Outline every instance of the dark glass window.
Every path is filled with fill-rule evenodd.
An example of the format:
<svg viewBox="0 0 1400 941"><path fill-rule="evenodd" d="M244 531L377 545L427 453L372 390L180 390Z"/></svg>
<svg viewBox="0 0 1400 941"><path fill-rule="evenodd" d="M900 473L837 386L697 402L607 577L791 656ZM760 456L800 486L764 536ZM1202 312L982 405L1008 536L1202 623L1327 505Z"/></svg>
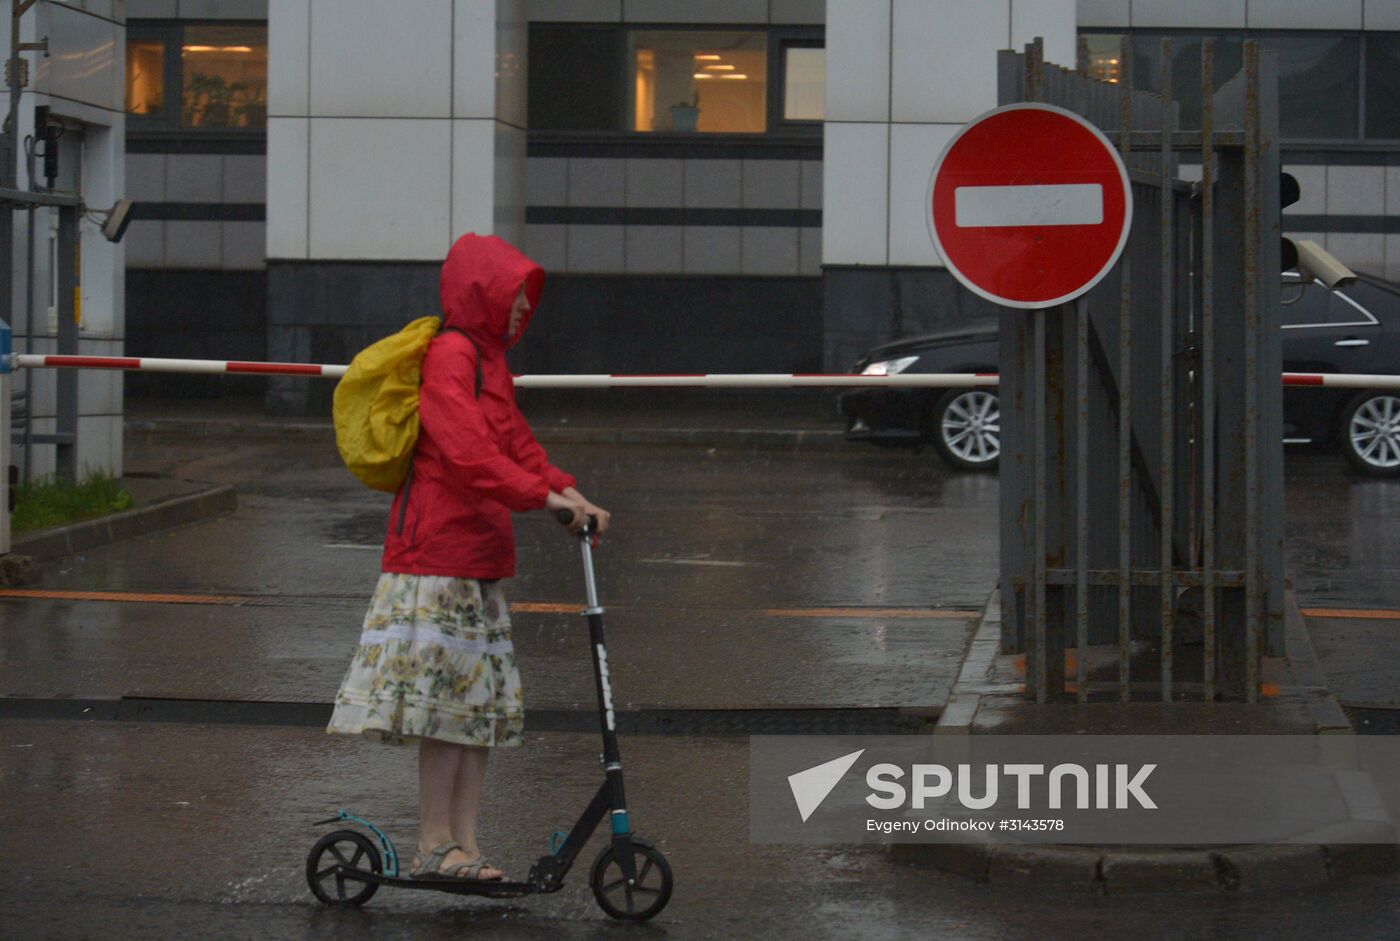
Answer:
<svg viewBox="0 0 1400 941"><path fill-rule="evenodd" d="M1285 278L1281 288L1283 325L1297 326L1321 324L1326 322L1329 304L1330 292L1315 283L1302 283L1296 279Z"/></svg>
<svg viewBox="0 0 1400 941"><path fill-rule="evenodd" d="M1360 40L1359 36L1276 35L1258 37L1262 47L1276 51L1279 75L1280 135L1286 138L1356 139L1359 135L1358 123L1360 74Z"/></svg>
<svg viewBox="0 0 1400 941"><path fill-rule="evenodd" d="M1365 136L1371 138L1400 139L1400 35L1371 35L1366 37L1366 59Z"/></svg>
<svg viewBox="0 0 1400 941"><path fill-rule="evenodd" d="M1133 34L1130 46L1133 87L1161 92L1162 39L1170 39L1172 60L1172 96L1179 106L1180 126L1185 129L1200 128L1202 105L1201 82L1201 63L1202 39L1198 35ZM1213 84L1216 91L1238 73L1242 66L1242 39L1238 36L1213 36Z"/></svg>
<svg viewBox="0 0 1400 941"><path fill-rule="evenodd" d="M528 119L531 130L607 131L622 129L621 112L625 96L620 30L613 28L564 27L531 25L529 36L528 69Z"/></svg>

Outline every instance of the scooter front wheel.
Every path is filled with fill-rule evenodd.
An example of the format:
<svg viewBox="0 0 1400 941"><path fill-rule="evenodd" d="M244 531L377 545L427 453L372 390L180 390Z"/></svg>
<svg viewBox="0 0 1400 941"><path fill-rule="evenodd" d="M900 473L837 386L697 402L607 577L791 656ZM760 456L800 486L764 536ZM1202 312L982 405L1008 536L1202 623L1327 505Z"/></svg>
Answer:
<svg viewBox="0 0 1400 941"><path fill-rule="evenodd" d="M346 876L340 867L377 874L382 873L382 862L378 850L369 838L353 830L339 830L322 837L313 847L307 857L306 872L308 885L317 899L326 905L347 906L361 906L374 895L379 886L376 882Z"/></svg>
<svg viewBox="0 0 1400 941"><path fill-rule="evenodd" d="M597 902L606 914L616 919L641 922L652 918L666 906L672 893L673 877L669 865L661 852L648 844L632 840L632 853L637 880L629 886L623 874L619 857L615 846L606 847L597 857L592 868L590 883Z"/></svg>

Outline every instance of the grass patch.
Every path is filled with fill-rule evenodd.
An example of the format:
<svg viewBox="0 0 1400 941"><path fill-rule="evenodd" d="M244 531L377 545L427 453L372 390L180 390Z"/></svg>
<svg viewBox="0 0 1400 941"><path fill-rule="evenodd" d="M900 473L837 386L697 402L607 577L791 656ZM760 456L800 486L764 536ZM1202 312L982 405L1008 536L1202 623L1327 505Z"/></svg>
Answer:
<svg viewBox="0 0 1400 941"><path fill-rule="evenodd" d="M130 509L134 503L131 494L120 487L116 479L95 471L80 483L50 478L39 478L24 482L15 488L16 508L11 519L12 533L16 535L103 516Z"/></svg>

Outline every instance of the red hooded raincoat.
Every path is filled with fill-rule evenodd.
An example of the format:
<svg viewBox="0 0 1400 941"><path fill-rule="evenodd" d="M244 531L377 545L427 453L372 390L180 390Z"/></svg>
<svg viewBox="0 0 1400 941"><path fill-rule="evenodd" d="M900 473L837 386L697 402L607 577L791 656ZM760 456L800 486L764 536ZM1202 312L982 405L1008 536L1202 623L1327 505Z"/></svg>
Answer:
<svg viewBox="0 0 1400 941"><path fill-rule="evenodd" d="M445 329L431 342L423 362L420 401L421 429L409 478L396 497L390 513L381 568L386 572L488 579L512 577L515 570L515 544L510 512L543 509L549 490L559 492L576 484L574 478L550 464L516 405L513 382L504 353L523 334L530 315L526 314L514 339L507 337L511 306L522 284L533 311L543 287L544 270L497 236L462 235L452 247L441 271L440 294ZM481 390L475 391L478 358L481 366Z"/></svg>

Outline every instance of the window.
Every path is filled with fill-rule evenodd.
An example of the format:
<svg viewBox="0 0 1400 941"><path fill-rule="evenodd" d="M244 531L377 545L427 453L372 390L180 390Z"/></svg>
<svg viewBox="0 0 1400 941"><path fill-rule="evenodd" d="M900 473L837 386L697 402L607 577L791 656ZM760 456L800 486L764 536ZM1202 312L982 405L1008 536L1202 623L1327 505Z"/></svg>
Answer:
<svg viewBox="0 0 1400 941"><path fill-rule="evenodd" d="M267 101L267 30L265 26L187 24L164 26L135 25L128 28L126 67L127 112L131 115L130 129L172 130L181 129L214 130L261 130L266 127Z"/></svg>
<svg viewBox="0 0 1400 941"><path fill-rule="evenodd" d="M624 94L624 80L620 47L620 31L614 28L530 26L528 61L528 122L531 129L567 131L607 131L620 129L620 109Z"/></svg>
<svg viewBox="0 0 1400 941"><path fill-rule="evenodd" d="M825 48L817 46L800 46L793 44L784 47L783 106L783 120L788 121L821 121L824 117L824 106L826 63Z"/></svg>
<svg viewBox="0 0 1400 941"><path fill-rule="evenodd" d="M1365 103L1365 134L1366 138L1395 139L1400 138L1400 34L1382 34L1366 36Z"/></svg>
<svg viewBox="0 0 1400 941"><path fill-rule="evenodd" d="M1089 34L1081 37L1083 68L1090 76L1100 81L1117 84L1121 78L1123 36L1108 34Z"/></svg>
<svg viewBox="0 0 1400 941"><path fill-rule="evenodd" d="M266 28L234 26L186 27L181 53L182 63L182 96L181 127L266 127L267 65Z"/></svg>
<svg viewBox="0 0 1400 941"><path fill-rule="evenodd" d="M767 126L767 38L764 32L722 32L718 31L640 30L629 33L629 59L632 81L629 129L634 131L686 133L701 132L763 133Z"/></svg>
<svg viewBox="0 0 1400 941"><path fill-rule="evenodd" d="M1280 135L1285 138L1354 139L1358 137L1360 39L1356 36L1276 35L1259 37L1261 46L1277 52L1279 80L1279 112Z"/></svg>
<svg viewBox="0 0 1400 941"><path fill-rule="evenodd" d="M165 43L157 39L137 39L129 42L127 50L126 91L127 112L138 115L153 115L161 113L164 107L164 73Z"/></svg>

